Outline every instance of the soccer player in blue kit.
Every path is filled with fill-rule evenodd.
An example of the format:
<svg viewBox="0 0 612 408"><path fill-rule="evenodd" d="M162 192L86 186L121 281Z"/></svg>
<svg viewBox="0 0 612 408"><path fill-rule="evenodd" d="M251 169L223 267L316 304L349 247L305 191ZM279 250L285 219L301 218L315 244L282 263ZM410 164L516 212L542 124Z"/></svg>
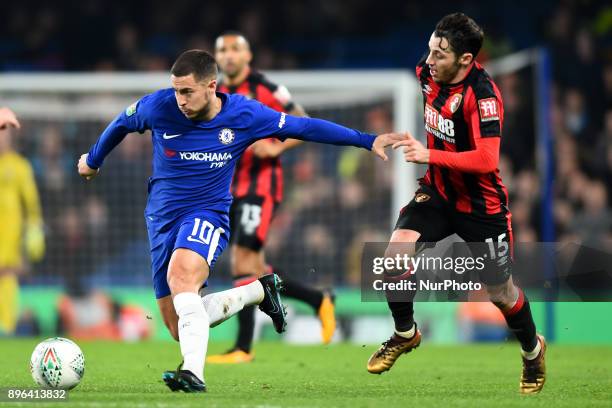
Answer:
<svg viewBox="0 0 612 408"><path fill-rule="evenodd" d="M165 324L175 340L179 342L183 361L176 371L165 371L162 378L172 391L205 392L204 365L210 327L217 325L248 305L259 304L260 309L271 317L277 332L285 331L285 312L278 293L280 280L276 275L268 275L247 285L200 297L199 290L206 283L210 270L229 241L229 208L232 201L230 186L235 165L246 148L259 139L273 137L283 140L288 137L336 145L351 145L371 150L386 161L384 148L405 138L405 134L393 133L376 136L349 129L324 120L293 116L273 110L256 101L241 96L216 92L218 74L215 59L205 51L189 50L180 55L171 69L172 88L163 89L145 96L122 112L105 130L87 154L82 155L78 164L78 173L88 180L97 175L105 157L129 133L151 130L153 142L153 169L148 188L149 196L145 212L151 252L153 284L159 308Z"/></svg>

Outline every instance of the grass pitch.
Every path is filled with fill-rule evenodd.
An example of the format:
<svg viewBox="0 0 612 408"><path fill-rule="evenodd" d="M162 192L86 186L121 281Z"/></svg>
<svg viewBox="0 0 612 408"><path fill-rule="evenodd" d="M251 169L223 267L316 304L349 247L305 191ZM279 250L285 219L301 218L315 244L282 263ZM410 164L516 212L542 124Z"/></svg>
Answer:
<svg viewBox="0 0 612 408"><path fill-rule="evenodd" d="M517 344L490 345L440 346L428 345L425 340L421 347L412 353L402 356L391 371L379 376L366 373L365 364L375 346L359 346L344 344L325 346L289 346L278 343L261 343L256 345L256 361L250 364L230 366L208 365L205 374L209 391L204 394L171 393L161 382L161 372L173 368L181 361L177 344L168 342L149 342L133 344L98 342L80 342L86 361L86 372L82 383L69 393L69 402L45 406L98 407L384 407L406 406L422 408L429 407L610 407L612 403L612 346L550 346L547 353L548 378L543 393L532 396L518 395L518 380L520 373L520 359ZM28 368L30 355L38 340L5 340L0 340L2 368L0 372L0 387L34 387ZM209 348L210 354L227 350L227 344L213 343ZM0 403L0 406L16 406L31 407L38 404L29 403Z"/></svg>

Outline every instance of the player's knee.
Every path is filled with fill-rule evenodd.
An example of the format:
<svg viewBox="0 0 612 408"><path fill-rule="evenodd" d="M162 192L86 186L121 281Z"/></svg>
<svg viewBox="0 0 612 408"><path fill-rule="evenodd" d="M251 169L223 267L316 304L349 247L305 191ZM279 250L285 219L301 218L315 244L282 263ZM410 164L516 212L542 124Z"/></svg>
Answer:
<svg viewBox="0 0 612 408"><path fill-rule="evenodd" d="M195 274L188 268L185 268L180 266L176 266L168 269L167 278L168 285L172 293L180 293L186 291L192 291L192 288L195 284L193 275Z"/></svg>
<svg viewBox="0 0 612 408"><path fill-rule="evenodd" d="M181 266L175 266L168 270L167 278L168 286L173 294L189 291L190 292L197 292L207 277L200 276L203 274L193 268Z"/></svg>
<svg viewBox="0 0 612 408"><path fill-rule="evenodd" d="M167 277L168 286L173 294L179 293L187 291L193 292L197 292L201 286L208 277L208 266L203 258L197 253L189 251L183 252L175 252L171 260L168 268Z"/></svg>

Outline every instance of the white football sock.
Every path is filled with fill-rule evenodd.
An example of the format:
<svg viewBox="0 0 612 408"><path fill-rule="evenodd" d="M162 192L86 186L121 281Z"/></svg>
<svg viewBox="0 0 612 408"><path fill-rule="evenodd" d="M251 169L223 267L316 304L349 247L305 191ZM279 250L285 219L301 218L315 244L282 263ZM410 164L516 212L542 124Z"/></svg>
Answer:
<svg viewBox="0 0 612 408"><path fill-rule="evenodd" d="M395 330L395 334L399 336L407 339L411 339L413 336L414 338L416 326L415 327L414 323L411 329L407 331L403 331L403 332Z"/></svg>
<svg viewBox="0 0 612 408"><path fill-rule="evenodd" d="M537 339L537 343L535 347L532 351L526 351L521 349L521 353L524 358L528 360L532 360L536 358L539 354L541 350L541 344L539 339Z"/></svg>
<svg viewBox="0 0 612 408"><path fill-rule="evenodd" d="M174 307L179 318L178 323L179 342L183 360L182 369L191 371L196 376L203 381L204 379L204 362L207 349L209 333L209 317L202 303L202 300L197 293L184 292L176 295L173 300Z"/></svg>
<svg viewBox="0 0 612 408"><path fill-rule="evenodd" d="M210 327L214 327L226 320L241 310L246 306L260 303L264 297L264 292L263 287L259 280L256 280L249 284L230 289L225 291L208 294L202 298L202 302L208 314L210 323Z"/></svg>

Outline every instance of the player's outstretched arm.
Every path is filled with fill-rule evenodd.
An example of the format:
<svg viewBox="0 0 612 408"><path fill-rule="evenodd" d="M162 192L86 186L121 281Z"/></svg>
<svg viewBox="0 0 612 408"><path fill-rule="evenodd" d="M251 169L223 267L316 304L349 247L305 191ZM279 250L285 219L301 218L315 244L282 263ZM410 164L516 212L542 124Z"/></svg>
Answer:
<svg viewBox="0 0 612 408"><path fill-rule="evenodd" d="M81 155L77 165L79 175L83 177L87 180L90 180L96 176L106 156L111 152L114 147L120 143L131 130L123 124L120 116L109 125L91 148L89 152Z"/></svg>
<svg viewBox="0 0 612 408"><path fill-rule="evenodd" d="M152 101L152 94L145 96L137 102L131 105L111 122L103 132L87 154L82 154L77 165L79 174L88 180L96 176L106 157L112 150L116 146L124 139L127 134L134 132L139 132L141 133L150 128L150 120Z"/></svg>
<svg viewBox="0 0 612 408"><path fill-rule="evenodd" d="M361 147L372 151L384 160L388 160L384 151L385 147L409 137L403 133L391 133L378 136L358 131L326 120L304 117L297 117L284 113L280 113L268 108L261 104L257 104L253 110L253 121L251 128L254 138L258 139L275 136L282 140L293 138L313 142L328 144Z"/></svg>

